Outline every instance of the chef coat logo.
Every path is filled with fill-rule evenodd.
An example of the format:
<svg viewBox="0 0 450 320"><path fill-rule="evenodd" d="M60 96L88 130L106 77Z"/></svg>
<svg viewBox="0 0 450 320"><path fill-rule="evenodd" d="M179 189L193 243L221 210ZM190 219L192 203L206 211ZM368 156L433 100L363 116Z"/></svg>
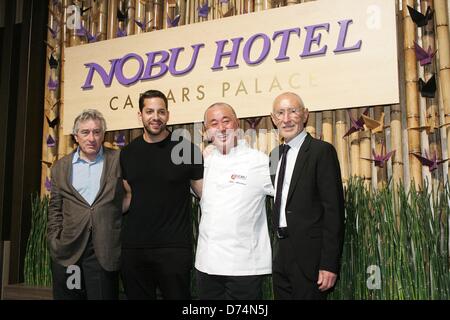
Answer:
<svg viewBox="0 0 450 320"><path fill-rule="evenodd" d="M232 174L231 177L230 182L233 183L241 184L245 185L246 184L247 176L236 174Z"/></svg>

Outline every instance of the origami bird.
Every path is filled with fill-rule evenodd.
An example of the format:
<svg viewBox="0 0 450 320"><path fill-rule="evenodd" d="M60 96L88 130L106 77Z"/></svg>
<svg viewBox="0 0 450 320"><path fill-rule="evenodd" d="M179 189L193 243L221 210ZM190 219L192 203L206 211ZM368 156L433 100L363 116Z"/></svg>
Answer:
<svg viewBox="0 0 450 320"><path fill-rule="evenodd" d="M98 36L102 33L98 33L95 35L91 34L82 24L80 27L81 28L76 29L76 35L81 37L85 36L89 44L97 41L98 40Z"/></svg>
<svg viewBox="0 0 450 320"><path fill-rule="evenodd" d="M352 124L350 128L347 132L343 137L344 138L355 132L360 131L362 131L364 128L364 120L362 116L358 118L358 120L353 119L349 111L347 111L349 115L351 123ZM369 111L369 108L366 108L363 114L367 116Z"/></svg>
<svg viewBox="0 0 450 320"><path fill-rule="evenodd" d="M419 12L413 8L408 5L407 7L410 15L415 24L419 27L421 27L426 26L431 19L432 19L434 12L428 5L425 15Z"/></svg>
<svg viewBox="0 0 450 320"><path fill-rule="evenodd" d="M370 129L373 134L378 133L383 131L384 127L384 112L382 112L379 120L376 120L369 117L363 114L362 117L367 128Z"/></svg>
<svg viewBox="0 0 450 320"><path fill-rule="evenodd" d="M49 193L51 191L52 183L51 185L51 181L47 176L44 184L45 188Z"/></svg>
<svg viewBox="0 0 450 320"><path fill-rule="evenodd" d="M59 30L58 26L54 26L56 27L54 29L49 26L48 25L48 30L49 30L53 39L56 39L57 35L57 34Z"/></svg>
<svg viewBox="0 0 450 320"><path fill-rule="evenodd" d="M46 143L48 147L54 147L56 146L56 142L53 137L49 134L47 138Z"/></svg>
<svg viewBox="0 0 450 320"><path fill-rule="evenodd" d="M114 141L117 146L121 147L125 146L125 135L121 133L119 133L119 134L115 136L115 140Z"/></svg>
<svg viewBox="0 0 450 320"><path fill-rule="evenodd" d="M48 88L50 91L54 91L56 90L58 86L58 82L53 80L51 76L50 76L47 84Z"/></svg>
<svg viewBox="0 0 450 320"><path fill-rule="evenodd" d="M392 150L392 151L386 154L383 154L385 150L385 146L383 142L381 153L379 154L376 153L375 149L372 149L372 153L373 157L372 159L365 158L361 158L369 161L374 162L374 165L380 168L383 168L385 164L392 156L395 152L397 150Z"/></svg>
<svg viewBox="0 0 450 320"><path fill-rule="evenodd" d="M116 32L117 37L123 37L127 36L127 34L126 30L124 30L120 28L118 28L117 33Z"/></svg>
<svg viewBox="0 0 450 320"><path fill-rule="evenodd" d="M180 19L181 16L179 14L177 15L172 19L171 20L170 16L167 16L167 25L170 27L177 27L179 23Z"/></svg>
<svg viewBox="0 0 450 320"><path fill-rule="evenodd" d="M54 58L53 54L51 54L48 60L49 62L50 68L53 69L57 69L59 64L58 60L55 58Z"/></svg>
<svg viewBox="0 0 450 320"><path fill-rule="evenodd" d="M127 19L127 15L128 9L124 11L121 11L118 7L117 12L117 19L122 22L125 22Z"/></svg>
<svg viewBox="0 0 450 320"><path fill-rule="evenodd" d="M422 66L426 65L431 64L432 60L435 55L437 51L434 52L434 54L430 45L427 52L426 50L425 50L417 44L418 43L414 41L414 46L416 54L416 58L420 61L420 65Z"/></svg>
<svg viewBox="0 0 450 320"><path fill-rule="evenodd" d="M418 84L419 84L419 88L422 97L433 98L435 97L436 87L436 82L435 75L433 75L427 82L423 81L420 77Z"/></svg>
<svg viewBox="0 0 450 320"><path fill-rule="evenodd" d="M425 157L422 156L422 155L414 153L412 153L421 163L421 164L429 167L430 172L432 172L438 168L438 164L439 165L449 160L448 158L443 160L438 160L437 157L437 152L435 151L432 158L430 158L427 151L425 151Z"/></svg>
<svg viewBox="0 0 450 320"><path fill-rule="evenodd" d="M256 129L256 128L262 119L262 117L256 117L254 118L248 118L244 119L250 126L251 129Z"/></svg>
<svg viewBox="0 0 450 320"><path fill-rule="evenodd" d="M54 129L59 123L59 117L55 117L51 122L50 120L46 115L47 122L49 126L49 127Z"/></svg>
<svg viewBox="0 0 450 320"><path fill-rule="evenodd" d="M90 7L86 8L84 5L84 3L82 2L80 10L80 14L82 18L84 14L84 13L92 8Z"/></svg>
<svg viewBox="0 0 450 320"><path fill-rule="evenodd" d="M141 30L145 32L147 28L147 24L148 26L152 21L152 19L151 19L147 22L145 22L145 20L141 22L142 21L138 20L134 19L134 21L136 24Z"/></svg>
<svg viewBox="0 0 450 320"><path fill-rule="evenodd" d="M209 7L207 1L206 3L199 7L198 6L197 12L198 10L198 16L203 18L207 18L209 10Z"/></svg>

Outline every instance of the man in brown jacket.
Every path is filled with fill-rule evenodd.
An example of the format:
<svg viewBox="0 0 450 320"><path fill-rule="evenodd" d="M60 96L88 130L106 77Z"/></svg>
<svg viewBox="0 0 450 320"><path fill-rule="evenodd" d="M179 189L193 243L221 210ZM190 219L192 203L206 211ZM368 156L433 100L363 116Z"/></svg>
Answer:
<svg viewBox="0 0 450 320"><path fill-rule="evenodd" d="M52 259L53 293L55 299L118 299L118 271L120 264L121 246L120 237L122 218L122 203L124 194L119 161L119 152L102 147L107 124L99 111L90 109L82 112L74 121L73 134L78 146L75 151L56 162L51 171L52 183L48 222L48 242Z"/></svg>

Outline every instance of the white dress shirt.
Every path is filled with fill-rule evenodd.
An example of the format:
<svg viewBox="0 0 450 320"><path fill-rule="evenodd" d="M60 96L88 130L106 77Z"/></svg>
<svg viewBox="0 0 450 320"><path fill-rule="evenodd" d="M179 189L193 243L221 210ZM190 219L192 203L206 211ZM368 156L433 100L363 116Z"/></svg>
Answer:
<svg viewBox="0 0 450 320"><path fill-rule="evenodd" d="M257 150L251 149L244 140L239 140L238 145L225 155L221 154L216 148L204 159L204 166L203 189L201 203L202 214L199 229L199 233L195 264L196 269L207 274L238 276L267 274L271 273L272 255L267 223L265 201L267 195L273 196L274 192L270 177L269 164L269 159L267 155Z"/></svg>
<svg viewBox="0 0 450 320"><path fill-rule="evenodd" d="M287 198L292 176L294 169L298 153L307 135L306 131L304 128L303 131L297 135L297 136L287 143L291 147L287 153L287 157L286 168L282 191L280 212L280 216L279 227L286 227L287 225L285 210ZM278 176L282 159L280 158L278 164L277 171L275 179L275 191L277 188Z"/></svg>

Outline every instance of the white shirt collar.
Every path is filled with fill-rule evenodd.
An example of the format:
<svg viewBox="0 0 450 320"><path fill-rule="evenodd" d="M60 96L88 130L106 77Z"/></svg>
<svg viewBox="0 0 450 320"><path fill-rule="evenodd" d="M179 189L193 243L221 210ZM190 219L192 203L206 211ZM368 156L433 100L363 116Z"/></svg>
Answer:
<svg viewBox="0 0 450 320"><path fill-rule="evenodd" d="M303 129L297 136L287 143L290 147L298 151L300 148L307 135L307 133L305 129Z"/></svg>

